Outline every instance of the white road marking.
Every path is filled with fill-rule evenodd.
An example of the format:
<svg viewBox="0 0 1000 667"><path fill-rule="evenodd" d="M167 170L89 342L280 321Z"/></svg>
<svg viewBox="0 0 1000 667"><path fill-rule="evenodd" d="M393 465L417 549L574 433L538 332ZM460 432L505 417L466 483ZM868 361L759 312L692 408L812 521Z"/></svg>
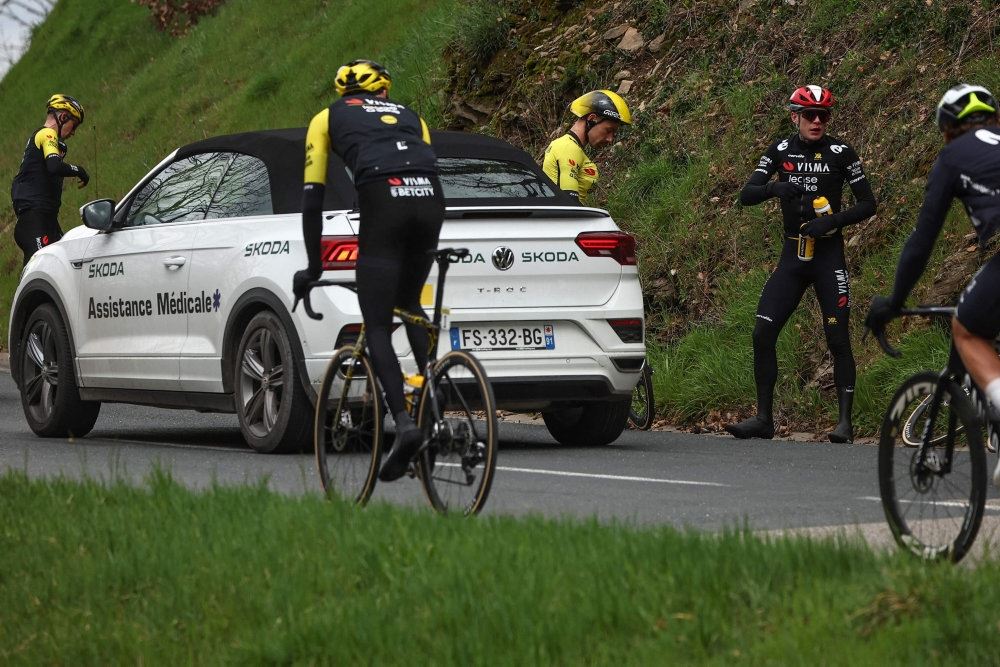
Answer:
<svg viewBox="0 0 1000 667"><path fill-rule="evenodd" d="M935 505L943 507L953 507L962 508L967 506L968 502L956 501L923 501L922 504ZM1000 511L1000 505L988 502L984 506L984 510ZM857 499L870 501L881 502L881 498L873 496L864 496ZM898 499L898 503L913 504L917 501L901 499Z"/></svg>
<svg viewBox="0 0 1000 667"><path fill-rule="evenodd" d="M698 486L729 487L729 485L719 483L696 481L654 478L633 476L598 474L553 470L535 469L504 466L497 466L496 470L508 472L518 472L532 474L612 480L617 481L626 481ZM458 467L459 464L449 463L436 463L436 465Z"/></svg>

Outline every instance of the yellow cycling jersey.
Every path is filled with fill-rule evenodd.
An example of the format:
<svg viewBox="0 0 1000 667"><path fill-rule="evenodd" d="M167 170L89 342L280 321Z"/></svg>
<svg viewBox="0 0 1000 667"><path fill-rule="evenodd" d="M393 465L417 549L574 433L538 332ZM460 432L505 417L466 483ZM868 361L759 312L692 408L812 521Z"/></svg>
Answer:
<svg viewBox="0 0 1000 667"><path fill-rule="evenodd" d="M58 136L56 130L48 127L43 127L36 132L33 139L35 146L42 151L43 158L47 158L52 155L56 155L61 156Z"/></svg>
<svg viewBox="0 0 1000 667"><path fill-rule="evenodd" d="M385 175L437 173L436 159L430 147L430 134L426 123L414 112L403 105L389 99L367 94L352 94L342 98L316 115L309 124L306 140L304 183L325 183L329 151L341 156L357 186Z"/></svg>
<svg viewBox="0 0 1000 667"><path fill-rule="evenodd" d="M570 132L551 142L546 149L543 162L543 171L561 190L578 197L581 203L585 203L587 195L599 178L597 166L589 159L576 137Z"/></svg>

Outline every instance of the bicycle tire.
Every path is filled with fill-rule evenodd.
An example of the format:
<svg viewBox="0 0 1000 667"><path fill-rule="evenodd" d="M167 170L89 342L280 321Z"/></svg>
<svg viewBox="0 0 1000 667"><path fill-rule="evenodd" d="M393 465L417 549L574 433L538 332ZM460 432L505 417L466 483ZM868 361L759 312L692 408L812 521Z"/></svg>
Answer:
<svg viewBox="0 0 1000 667"><path fill-rule="evenodd" d="M464 351L451 351L434 364L431 383L425 384L418 408L418 425L423 430L426 446L418 456L417 469L428 500L437 512L444 513L459 511L465 515L474 515L481 511L489 494L495 473L498 435L497 411L491 385L481 364L474 356ZM437 403L444 408L442 414L434 415L429 392L436 391Z"/></svg>
<svg viewBox="0 0 1000 667"><path fill-rule="evenodd" d="M885 516L896 542L900 547L925 560L948 560L956 563L963 558L974 542L981 524L986 498L986 460L982 438L983 427L969 398L958 384L933 372L923 372L910 377L900 386L889 405L881 426L878 457L879 489ZM904 423L903 417L911 415L914 403L932 395L942 381L944 392L938 414L930 426L931 442L936 442L929 455L937 462L947 455L949 423L952 431L952 466L947 472L928 470L917 465L920 450L897 446Z"/></svg>
<svg viewBox="0 0 1000 667"><path fill-rule="evenodd" d="M643 367L641 377L632 393L628 421L633 428L640 430L649 430L653 424L655 410L652 377L652 373L647 363Z"/></svg>
<svg viewBox="0 0 1000 667"><path fill-rule="evenodd" d="M377 380L370 362L366 356L356 357L352 345L336 350L328 365L317 397L314 426L314 447L320 480L327 497L338 497L355 504L365 505L374 489L382 453L382 401Z"/></svg>

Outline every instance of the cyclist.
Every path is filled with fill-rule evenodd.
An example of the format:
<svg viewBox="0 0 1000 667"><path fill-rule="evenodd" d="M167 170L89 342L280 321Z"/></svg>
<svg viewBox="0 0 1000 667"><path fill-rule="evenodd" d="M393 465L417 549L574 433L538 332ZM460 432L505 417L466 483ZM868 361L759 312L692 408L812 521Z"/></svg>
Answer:
<svg viewBox="0 0 1000 667"><path fill-rule="evenodd" d="M60 239L63 235L58 220L64 177L77 177L80 189L89 183L89 175L83 167L65 162L67 148L65 140L72 136L84 120L84 108L74 97L56 93L47 100L47 115L44 125L33 133L27 142L20 168L12 183L11 196L17 221L14 232L15 241L23 253L23 265L39 249Z"/></svg>
<svg viewBox="0 0 1000 667"><path fill-rule="evenodd" d="M596 183L599 177L597 166L592 162L584 150L588 146L599 148L612 144L622 124L632 124L631 112L624 99L610 90L595 90L582 95L571 103L570 110L577 118L566 134L552 141L545 150L543 162L543 171L560 189L577 198L580 203L586 203L588 193Z"/></svg>
<svg viewBox="0 0 1000 667"><path fill-rule="evenodd" d="M341 98L312 118L307 132L303 200L303 231L309 267L294 274L293 289L296 298L308 292L308 282L319 278L322 271L320 244L322 228L321 211L324 197L329 150L341 157L351 172L358 195L360 218L359 249L356 273L359 302L367 333L368 350L396 425L395 443L378 475L386 482L403 476L423 437L405 408L401 368L391 343L393 307L421 314L420 294L434 258L427 252L436 248L444 214L444 205L435 156L426 123L413 111L387 97L392 82L387 69L370 60L354 60L338 68L334 85ZM407 324L405 329L420 372L426 368L429 350L429 336L423 327Z"/></svg>
<svg viewBox="0 0 1000 667"><path fill-rule="evenodd" d="M780 199L785 239L778 265L764 286L759 301L753 334L754 370L758 406L756 415L726 428L735 438L773 438L773 392L777 377L776 343L779 333L795 309L808 286L812 284L821 308L826 339L834 361L834 377L840 410L837 426L828 436L832 442L850 442L854 438L851 416L856 370L849 337L850 290L841 229L873 216L877 203L856 151L845 142L826 133L834 102L832 92L819 86L809 85L795 89L787 105L797 132L774 142L767 150L739 195L742 205L755 205L775 196ZM798 235L815 238L812 261L798 258ZM816 216L812 199L824 195L832 208L833 215ZM842 190L847 182L855 198L854 206L842 207Z"/></svg>
<svg viewBox="0 0 1000 667"><path fill-rule="evenodd" d="M945 143L928 177L924 201L917 218L916 226L903 247L896 270L892 295L873 298L865 323L869 328L879 331L896 315L925 269L953 199L961 200L974 228L980 247L985 249L1000 227L1000 121L998 100L984 87L961 84L948 90L937 104L936 121ZM985 391L993 412L1000 408L1000 360L992 344L1000 331L1000 257L995 254L975 275L962 292L952 324L953 338L957 352L976 385Z"/></svg>

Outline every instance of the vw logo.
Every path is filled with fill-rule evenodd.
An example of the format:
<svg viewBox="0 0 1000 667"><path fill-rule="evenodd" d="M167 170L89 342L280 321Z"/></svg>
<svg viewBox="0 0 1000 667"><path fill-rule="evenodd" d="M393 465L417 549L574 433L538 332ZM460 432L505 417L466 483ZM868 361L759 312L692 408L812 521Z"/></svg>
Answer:
<svg viewBox="0 0 1000 667"><path fill-rule="evenodd" d="M501 246L494 250L492 257L492 263L498 270L503 271L510 269L514 262L514 253L509 247Z"/></svg>

